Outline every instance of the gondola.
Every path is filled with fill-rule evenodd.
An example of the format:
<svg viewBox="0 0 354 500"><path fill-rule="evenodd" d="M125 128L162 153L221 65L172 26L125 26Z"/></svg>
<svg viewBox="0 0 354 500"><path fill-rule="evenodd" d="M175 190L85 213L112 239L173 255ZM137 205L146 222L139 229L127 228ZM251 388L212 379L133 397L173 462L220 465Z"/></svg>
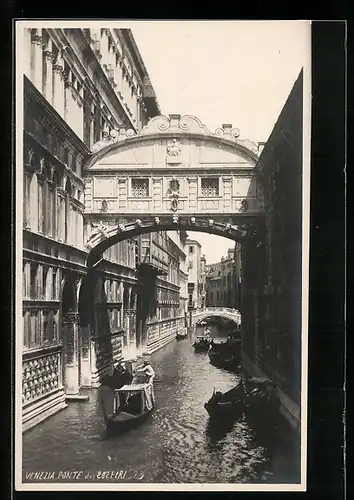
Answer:
<svg viewBox="0 0 354 500"><path fill-rule="evenodd" d="M186 329L185 331L178 332L176 335L176 339L178 340L182 340L187 338L188 337L188 333Z"/></svg>
<svg viewBox="0 0 354 500"><path fill-rule="evenodd" d="M211 364L219 368L223 368L227 369L231 371L239 371L240 364L241 360L241 344L240 340L234 339L229 339L225 342L218 343L212 342L209 352L209 357Z"/></svg>
<svg viewBox="0 0 354 500"><path fill-rule="evenodd" d="M254 377L247 380L243 379L236 387L224 393L214 391L212 396L204 406L210 417L214 420L221 418L227 419L228 418L234 419L238 418L244 413L249 416L263 419L275 410L276 401L274 391L275 385L272 381L266 378Z"/></svg>
<svg viewBox="0 0 354 500"><path fill-rule="evenodd" d="M209 350L210 346L210 342L211 342L210 338L209 338L205 336L197 336L196 340L192 345L195 351L198 352L206 352Z"/></svg>
<svg viewBox="0 0 354 500"><path fill-rule="evenodd" d="M134 383L122 387L118 389L113 389L106 385L101 387L101 402L103 409L105 423L108 434L118 434L129 430L143 423L153 411L155 402L153 383L134 384Z"/></svg>
<svg viewBox="0 0 354 500"><path fill-rule="evenodd" d="M242 415L245 409L246 394L242 382L234 388L224 393L214 391L212 396L204 406L211 418L217 420L221 419L236 418Z"/></svg>
<svg viewBox="0 0 354 500"><path fill-rule="evenodd" d="M249 417L254 417L259 418L260 415L269 416L278 410L278 400L276 396L276 387L273 381L265 377L253 377L245 380L245 385L247 397L246 404L246 412Z"/></svg>

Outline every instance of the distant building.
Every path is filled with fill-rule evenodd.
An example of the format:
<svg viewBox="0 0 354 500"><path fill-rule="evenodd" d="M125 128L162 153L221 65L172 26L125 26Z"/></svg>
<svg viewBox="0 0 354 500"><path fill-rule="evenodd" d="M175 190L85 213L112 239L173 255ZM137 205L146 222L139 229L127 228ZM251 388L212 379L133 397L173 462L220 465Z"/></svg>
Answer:
<svg viewBox="0 0 354 500"><path fill-rule="evenodd" d="M200 296L200 306L203 310L206 306L206 260L205 255L201 255L201 277L199 290Z"/></svg>
<svg viewBox="0 0 354 500"><path fill-rule="evenodd" d="M186 243L187 256L188 264L188 294L189 298L188 303L188 309L191 310L199 309L203 307L202 294L203 296L202 287L202 265L201 246L198 241L187 238ZM205 260L203 257L203 267L205 264Z"/></svg>
<svg viewBox="0 0 354 500"><path fill-rule="evenodd" d="M235 249L228 249L226 257L222 257L221 261L214 264L210 264L206 266L206 304L210 307L229 307L236 308L236 291L235 293L237 277L235 273L238 272L239 265L235 265L234 255Z"/></svg>

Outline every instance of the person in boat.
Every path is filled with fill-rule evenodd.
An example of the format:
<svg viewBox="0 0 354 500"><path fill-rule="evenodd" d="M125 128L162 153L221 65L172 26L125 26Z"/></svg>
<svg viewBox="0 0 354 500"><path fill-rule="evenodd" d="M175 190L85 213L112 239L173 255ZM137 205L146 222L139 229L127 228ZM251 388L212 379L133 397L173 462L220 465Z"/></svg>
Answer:
<svg viewBox="0 0 354 500"><path fill-rule="evenodd" d="M126 384L130 384L132 380L132 377L129 372L121 362L115 365L112 377L112 384L115 389L118 389L122 387Z"/></svg>
<svg viewBox="0 0 354 500"><path fill-rule="evenodd" d="M114 407L114 397L113 399L114 390L112 376L104 374L101 380L101 385L99 389L99 395L100 405L104 415L105 421L113 416L115 408Z"/></svg>
<svg viewBox="0 0 354 500"><path fill-rule="evenodd" d="M152 367L148 360L144 360L142 366L137 368L135 371L135 374L145 374L147 383L152 383L155 377L155 372Z"/></svg>

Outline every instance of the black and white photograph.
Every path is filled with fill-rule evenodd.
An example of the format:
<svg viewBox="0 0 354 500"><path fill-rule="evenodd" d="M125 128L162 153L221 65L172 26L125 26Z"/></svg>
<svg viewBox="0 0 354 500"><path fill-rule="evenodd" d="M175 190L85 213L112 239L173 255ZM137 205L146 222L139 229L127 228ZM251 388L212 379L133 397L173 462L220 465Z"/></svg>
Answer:
<svg viewBox="0 0 354 500"><path fill-rule="evenodd" d="M44 20L15 21L16 76L16 274L15 481L17 490L46 491L306 491L308 295L311 113L311 21L202 21Z"/></svg>

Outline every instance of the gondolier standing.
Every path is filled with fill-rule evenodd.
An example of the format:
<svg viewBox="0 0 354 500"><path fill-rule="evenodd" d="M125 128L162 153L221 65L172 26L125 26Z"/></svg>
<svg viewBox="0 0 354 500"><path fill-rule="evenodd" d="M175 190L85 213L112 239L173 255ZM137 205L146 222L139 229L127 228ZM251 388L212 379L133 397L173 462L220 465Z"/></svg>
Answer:
<svg viewBox="0 0 354 500"><path fill-rule="evenodd" d="M155 372L149 362L150 361L145 360L143 361L143 365L142 367L138 367L135 371L135 373L145 373L146 377L148 383L152 383L154 379L155 375Z"/></svg>
<svg viewBox="0 0 354 500"><path fill-rule="evenodd" d="M149 362L150 361L144 360L143 362L143 366L139 367L135 370L135 374L139 375L140 374L144 373L146 378L146 382L150 385L146 391L146 396L150 402L151 406L155 403L155 398L153 386L153 381L155 377L155 372Z"/></svg>

